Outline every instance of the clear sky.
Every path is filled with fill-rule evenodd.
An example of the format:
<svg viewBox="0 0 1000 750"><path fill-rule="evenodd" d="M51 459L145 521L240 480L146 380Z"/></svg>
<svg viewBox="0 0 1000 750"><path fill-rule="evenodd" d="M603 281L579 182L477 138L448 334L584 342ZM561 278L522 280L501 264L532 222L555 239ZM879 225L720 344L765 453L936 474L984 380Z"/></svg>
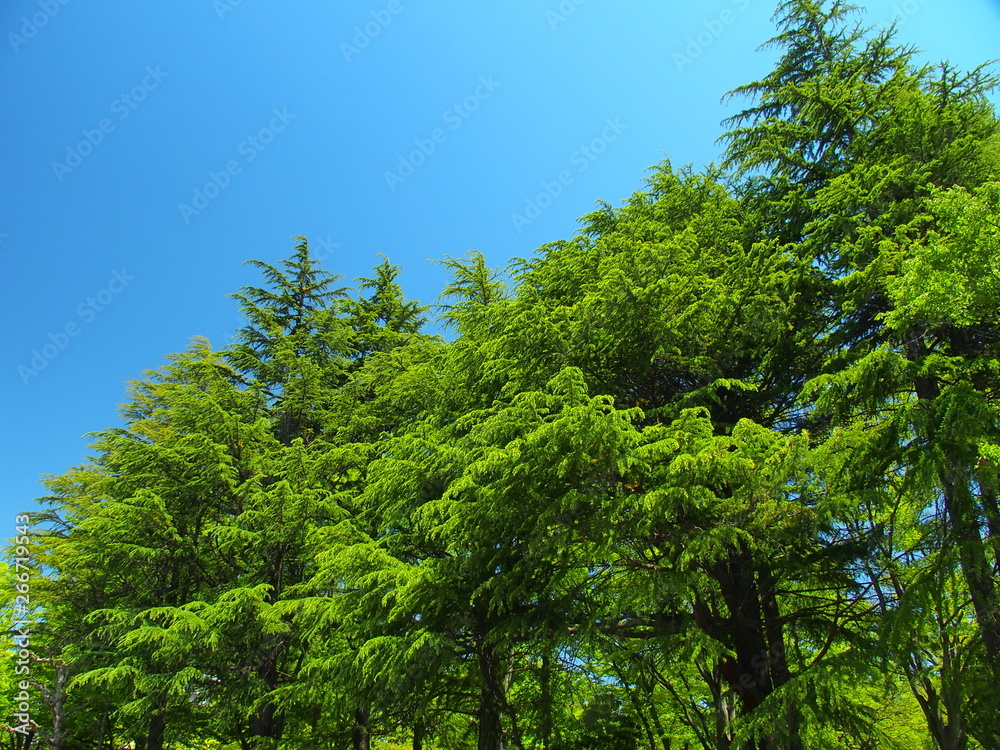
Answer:
<svg viewBox="0 0 1000 750"><path fill-rule="evenodd" d="M7 0L0 11L0 140L0 249L5 327L0 375L3 385L0 527L13 529L14 512L32 508L42 473L60 473L87 456L85 433L115 425L125 384L201 334L222 348L241 324L235 303L225 295L259 279L242 261L255 257L274 263L290 254L294 235L306 235L329 269L352 280L371 271L380 252L405 269L400 279L409 296L432 303L445 283L441 269L427 260L480 249L494 266L575 232L576 220L602 198L616 204L640 187L646 168L664 158L698 167L719 158L720 120L735 110L719 103L723 92L767 73L774 57L755 48L772 35L773 1L727 0L693 3L668 0L513 0L494 2L443 0L175 0L155 3L118 0ZM995 0L884 0L868 2L867 20L876 25L900 17L900 39L924 50L928 61L948 60L968 68L1000 55L1000 3Z"/></svg>

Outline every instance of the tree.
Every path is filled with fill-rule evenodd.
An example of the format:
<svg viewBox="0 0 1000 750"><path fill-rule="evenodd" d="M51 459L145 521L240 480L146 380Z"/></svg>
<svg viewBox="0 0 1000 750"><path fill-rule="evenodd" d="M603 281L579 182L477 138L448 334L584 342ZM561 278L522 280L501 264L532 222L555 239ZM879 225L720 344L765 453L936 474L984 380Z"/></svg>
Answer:
<svg viewBox="0 0 1000 750"><path fill-rule="evenodd" d="M300 236L291 258L282 262L282 269L256 259L247 263L261 270L270 288L246 287L233 295L248 323L238 334L236 344L225 354L233 367L269 398L277 416L276 427L280 441L287 445L296 437L306 436L318 427L322 410L331 393L343 381L351 352L351 329L342 317L344 290L331 287L340 278L318 268L318 261L310 256L307 239Z"/></svg>
<svg viewBox="0 0 1000 750"><path fill-rule="evenodd" d="M251 261L265 279L234 294L248 322L231 348L215 353L204 339L131 386L122 428L96 433L91 460L50 481L39 563L52 573L38 583L40 697L53 716L50 743L142 746L238 744L241 750L371 749L384 740L416 749L557 750L576 748L760 750L996 747L1000 706L991 688L1000 676L1000 434L997 315L1000 304L1000 136L988 94L997 81L985 68L919 67L916 52L851 21L847 3L788 0L778 7L775 71L730 93L747 107L728 121L726 162L702 172L661 163L620 207L600 202L571 239L552 242L501 272L477 252L441 261L451 275L435 310L451 341L422 332L429 309L406 298L386 257L350 295L311 257L304 237L280 265Z"/></svg>
<svg viewBox="0 0 1000 750"><path fill-rule="evenodd" d="M958 544L960 563L987 649L987 660L995 665L996 591L989 574L994 558L982 538L983 514L989 515L990 494L975 491L976 443L989 440L994 421L982 408L987 382L957 375L956 366L988 354L969 329L939 324L940 314L924 305L921 315L913 316L913 298L903 299L901 292L927 293L911 272L930 246L945 251L937 238L948 233L946 202L933 196L952 186L973 190L997 174L997 120L985 95L997 82L983 67L964 74L946 63L936 68L914 66L914 51L892 46L893 29L874 35L859 26L845 30L849 7L841 3L786 2L779 10L781 34L773 42L785 51L771 76L734 91L757 101L731 121L738 126L727 134L730 162L754 176L747 182L746 199L770 219L764 222L797 244L797 252L825 272L830 303L826 370L806 390L815 398L817 423L825 426L832 441L843 440L836 430L847 427L858 437L853 450L867 458L866 484L892 482L893 473L910 477L906 492L923 500L927 513L940 499L943 528L928 537L938 545ZM859 541L885 548L884 536L895 531L881 506L869 507L870 516L889 521L857 525ZM929 548L911 560L917 566L950 559ZM942 585L953 578L940 569L931 577ZM985 717L997 713L992 707L972 709ZM976 332L988 341L991 335L981 327ZM957 414L981 415L958 421Z"/></svg>
<svg viewBox="0 0 1000 750"><path fill-rule="evenodd" d="M235 389L232 372L204 340L197 340L185 354L175 355L165 369L131 385L131 400L123 409L127 427L97 433L93 447L97 454L91 463L49 480L53 510L43 518L51 530L42 536L43 563L57 574L45 598L45 622L57 653L76 674L70 689L104 697L98 704L113 706L125 732L149 750L161 748L169 736L194 735L207 721L203 705L190 700L191 692L210 688L214 680L204 660L205 643L195 638L170 641L162 638L161 620L193 601L215 598L221 582L232 579L228 561L217 549L219 529L238 513L239 482L254 472L246 465L254 440L268 441L262 403L253 393Z"/></svg>
<svg viewBox="0 0 1000 750"><path fill-rule="evenodd" d="M374 268L375 274L372 278L359 278L359 291L369 291L370 296L349 300L346 305L346 321L354 331L356 356L361 363L368 357L378 352L384 352L412 341L427 321L426 314L427 308L414 301L406 301L401 287L395 281L402 268L389 263L388 259L383 256L383 261Z"/></svg>

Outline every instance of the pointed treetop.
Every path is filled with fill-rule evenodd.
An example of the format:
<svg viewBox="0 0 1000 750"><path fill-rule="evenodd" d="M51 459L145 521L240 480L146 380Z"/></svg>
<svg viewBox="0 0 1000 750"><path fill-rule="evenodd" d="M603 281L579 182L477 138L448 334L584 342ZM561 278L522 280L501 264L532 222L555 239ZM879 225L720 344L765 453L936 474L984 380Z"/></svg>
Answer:
<svg viewBox="0 0 1000 750"><path fill-rule="evenodd" d="M743 174L761 169L774 172L776 177L818 183L838 174L845 162L854 137L869 128L885 104L886 87L900 77L909 78L913 49L892 45L895 29L891 27L878 33L858 23L849 26L849 17L858 11L856 6L840 1L790 0L779 5L775 18L780 33L762 46L784 51L774 69L762 79L738 87L725 95L724 100L743 98L750 100L751 106L723 122L730 129L721 138L727 145L725 166Z"/></svg>
<svg viewBox="0 0 1000 750"><path fill-rule="evenodd" d="M439 304L438 308L444 310L442 317L446 324L453 326L459 326L467 314L480 310L496 302L507 298L507 287L498 271L489 267L486 263L484 255L479 251L474 250L469 252L465 258L454 258L448 255L436 262L450 271L452 280L446 286L438 299L445 300L453 300L455 304Z"/></svg>
<svg viewBox="0 0 1000 750"><path fill-rule="evenodd" d="M368 292L368 296L361 296L346 303L347 320L355 332L357 357L362 359L373 353L388 350L406 343L421 330L427 320L426 315L427 307L406 298L401 287L396 280L401 270L400 266L391 264L386 256L379 254L383 261L374 267L374 277L361 277L357 279L359 291Z"/></svg>

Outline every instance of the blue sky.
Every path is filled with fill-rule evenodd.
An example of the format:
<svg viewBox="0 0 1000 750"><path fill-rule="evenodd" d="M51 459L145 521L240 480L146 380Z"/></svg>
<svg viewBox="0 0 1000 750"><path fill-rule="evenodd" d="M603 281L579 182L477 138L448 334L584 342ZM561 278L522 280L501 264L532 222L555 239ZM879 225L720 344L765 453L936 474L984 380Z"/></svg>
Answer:
<svg viewBox="0 0 1000 750"><path fill-rule="evenodd" d="M0 11L0 95L6 103L0 127L0 254L5 290L0 300L7 325L0 374L6 393L1 456L0 528L13 526L13 514L33 507L42 473L59 473L87 456L85 433L115 425L126 384L201 334L222 348L240 325L236 304L225 295L258 279L244 259L277 261L291 253L294 235L306 235L329 269L352 280L371 271L380 252L404 268L401 280L409 296L432 303L444 284L442 270L428 260L480 249L494 266L575 232L577 219L602 198L616 204L641 186L645 169L664 158L700 166L719 158L720 120L735 111L719 103L723 92L765 74L774 58L755 49L772 34L772 1L721 0L696 4L646 0L514 0L504 3L385 0L354 1L178 0L168 3L65 0L9 0ZM1000 2L983 0L890 0L866 4L872 24L900 17L900 39L924 50L926 59L971 67L999 54Z"/></svg>

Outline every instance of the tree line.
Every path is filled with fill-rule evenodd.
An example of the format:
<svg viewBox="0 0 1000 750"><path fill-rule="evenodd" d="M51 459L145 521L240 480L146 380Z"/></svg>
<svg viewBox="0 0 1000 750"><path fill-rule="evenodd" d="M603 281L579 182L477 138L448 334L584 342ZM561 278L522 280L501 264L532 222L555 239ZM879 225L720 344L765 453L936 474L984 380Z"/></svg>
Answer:
<svg viewBox="0 0 1000 750"><path fill-rule="evenodd" d="M599 202L573 235L499 271L478 252L442 260L450 279L436 307L409 301L388 258L350 290L311 256L305 237L280 264L252 261L263 281L233 294L247 322L232 345L217 351L203 338L130 385L120 427L96 432L88 461L46 481L50 494L33 514L32 651L32 732L6 731L8 747L260 750L407 748L414 750L835 750L1000 748L1000 414L1000 130L990 95L999 79L987 69L925 64L889 30L871 30L846 3L790 0L777 8L774 70L727 95L744 109L725 123L723 162L699 171L660 162L621 207ZM3 667L7 708L18 689L11 662Z"/></svg>

